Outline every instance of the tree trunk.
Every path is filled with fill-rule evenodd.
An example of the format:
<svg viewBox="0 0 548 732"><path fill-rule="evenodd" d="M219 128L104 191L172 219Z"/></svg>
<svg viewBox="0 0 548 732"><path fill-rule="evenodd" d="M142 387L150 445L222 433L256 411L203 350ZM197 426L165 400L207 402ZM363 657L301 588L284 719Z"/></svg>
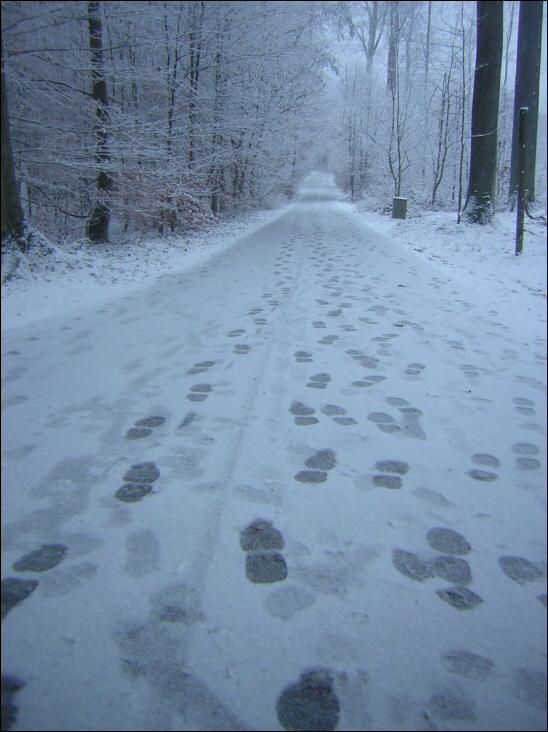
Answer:
<svg viewBox="0 0 548 732"><path fill-rule="evenodd" d="M397 69L397 51L399 44L399 13L398 2L391 1L389 8L389 38L388 61L387 87L391 94L395 93Z"/></svg>
<svg viewBox="0 0 548 732"><path fill-rule="evenodd" d="M425 53L424 85L425 92L429 91L428 90L429 71L430 57L430 46L431 24L431 4L430 0L428 0L427 5L427 28L426 32Z"/></svg>
<svg viewBox="0 0 548 732"><path fill-rule="evenodd" d="M200 73L200 61L202 42L202 28L205 6L205 2L200 2L200 13L197 17L197 9L198 3L192 3L191 8L191 31L189 37L189 78L190 82L188 108L189 124L189 141L188 164L189 169L193 168L195 163L195 133L197 121L197 113L196 109L199 77Z"/></svg>
<svg viewBox="0 0 548 732"><path fill-rule="evenodd" d="M508 137L509 119L511 115L509 112L508 93L507 84L513 33L514 17L516 7L514 1L510 4L510 18L506 34L504 48L504 72L502 76L502 82L499 119L498 152L497 196L500 200L505 193L510 198L509 178L511 153L511 145L508 147Z"/></svg>
<svg viewBox="0 0 548 732"><path fill-rule="evenodd" d="M223 32L220 17L218 17L218 25L216 37L216 48L214 54L214 89L213 112L213 128L211 140L211 153L212 161L208 176L208 181L210 188L210 207L213 214L218 214L222 207L222 197L224 185L224 166L222 162L222 149L224 142L222 131L221 118L225 103L226 93L226 74L223 68Z"/></svg>
<svg viewBox="0 0 548 732"><path fill-rule="evenodd" d="M10 135L10 128L7 101L7 95L4 65L3 41L1 47L2 60L1 71L1 239L4 244L10 237L21 251L27 251L28 242L25 236L25 222L24 215L20 200L18 187L15 174Z"/></svg>
<svg viewBox="0 0 548 732"><path fill-rule="evenodd" d="M472 111L472 126L470 172L466 206L467 210L467 220L472 223L487 224L493 216L496 185L497 159L497 134L499 99L503 38L503 2L499 0L477 1L477 42Z"/></svg>
<svg viewBox="0 0 548 732"><path fill-rule="evenodd" d="M96 104L96 130L97 138L96 159L98 166L96 178L97 188L97 201L87 222L86 229L87 237L94 242L101 242L108 241L108 234L110 218L109 209L104 198L112 188L112 179L102 166L109 161L108 138L106 127L108 116L108 98L106 81L104 75L102 39L102 25L100 15L100 3L96 0L88 2L88 13L89 35L92 69L92 97Z"/></svg>
<svg viewBox="0 0 548 732"><path fill-rule="evenodd" d="M525 201L532 202L535 198L535 175L539 85L541 54L543 2L535 0L520 1L514 103L510 187L509 196L513 208L519 183L519 146L518 141L519 111L521 107L528 107L527 124L527 139L525 177Z"/></svg>
<svg viewBox="0 0 548 732"><path fill-rule="evenodd" d="M438 127L438 145L436 161L433 173L433 184L431 200L431 205L435 207L437 192L443 178L448 150L448 138L450 119L451 96L450 93L450 69L448 74L444 74L441 92L440 113Z"/></svg>
<svg viewBox="0 0 548 732"><path fill-rule="evenodd" d="M466 87L466 35L464 25L464 2L461 0L460 17L460 29L461 41L462 63L461 70L462 74L461 81L462 85L461 90L461 97L460 101L461 105L459 152L459 165L458 188L458 208L457 223L461 223L463 185L463 172L465 148L465 125L467 96Z"/></svg>

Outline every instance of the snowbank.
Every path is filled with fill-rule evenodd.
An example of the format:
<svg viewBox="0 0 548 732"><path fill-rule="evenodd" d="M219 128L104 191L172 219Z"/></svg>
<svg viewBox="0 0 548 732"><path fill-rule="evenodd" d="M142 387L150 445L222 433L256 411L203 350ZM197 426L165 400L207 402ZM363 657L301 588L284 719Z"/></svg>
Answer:
<svg viewBox="0 0 548 732"><path fill-rule="evenodd" d="M546 297L546 227L542 222L525 219L524 252L519 256L515 256L515 214L508 212L498 212L491 225L481 226L463 222L457 225L456 212L428 211L410 212L406 220L395 219L370 210L367 202L356 203L356 211L363 215L366 223L379 232L394 239L407 248L434 262L484 282L495 279L509 288L528 291L535 295Z"/></svg>
<svg viewBox="0 0 548 732"><path fill-rule="evenodd" d="M92 245L76 244L60 248L48 242L48 251L38 248L27 256L18 255L19 261L13 275L2 287L2 328L16 327L74 308L99 304L152 284L163 275L186 271L199 266L227 249L240 237L261 226L278 215L280 209L256 212L227 221L220 221L205 230L183 236L161 237L141 240L136 236L121 242L107 245ZM13 268L13 260L8 254L2 264L2 281Z"/></svg>
<svg viewBox="0 0 548 732"><path fill-rule="evenodd" d="M50 254L39 251L21 259L13 277L2 286L2 328L12 328L73 308L102 303L151 284L164 274L187 271L202 264L231 246L237 238L275 218L280 213L278 209L258 212L229 221L219 222L206 230L186 236L165 237L100 246L74 245L63 249L51 245ZM527 220L523 254L517 258L514 253L515 215L507 212L498 213L492 225L482 227L465 223L457 224L455 213L424 211L410 214L406 220L398 220L371 210L367 202L361 202L354 207L369 226L429 260L478 281L480 286L492 283L498 291L527 292L546 299L546 227L540 222ZM13 264L7 260L3 265L7 269Z"/></svg>

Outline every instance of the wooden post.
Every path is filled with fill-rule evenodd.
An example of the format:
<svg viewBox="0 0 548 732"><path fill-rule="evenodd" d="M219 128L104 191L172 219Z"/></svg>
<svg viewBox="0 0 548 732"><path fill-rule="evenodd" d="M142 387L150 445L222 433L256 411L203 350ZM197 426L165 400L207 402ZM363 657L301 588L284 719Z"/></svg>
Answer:
<svg viewBox="0 0 548 732"><path fill-rule="evenodd" d="M395 197L393 199L392 218L406 219L407 203L407 198Z"/></svg>
<svg viewBox="0 0 548 732"><path fill-rule="evenodd" d="M525 182L527 131L527 123L528 107L520 107L519 114L518 141L519 145L518 168L518 187L517 208L515 256L520 255L523 250L524 216L525 204Z"/></svg>

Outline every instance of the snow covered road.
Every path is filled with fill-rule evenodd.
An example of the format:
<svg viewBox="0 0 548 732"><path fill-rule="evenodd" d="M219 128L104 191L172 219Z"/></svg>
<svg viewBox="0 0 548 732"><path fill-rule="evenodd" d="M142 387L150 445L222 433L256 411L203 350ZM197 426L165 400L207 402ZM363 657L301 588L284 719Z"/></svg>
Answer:
<svg viewBox="0 0 548 732"><path fill-rule="evenodd" d="M328 174L310 176L293 205L199 269L162 278L154 286L100 307L6 331L3 340L3 673L25 685L6 697L19 708L14 730L212 730L216 729L541 730L546 726L546 605L545 302L528 294L500 293L492 283L459 279L369 229L342 198Z"/></svg>

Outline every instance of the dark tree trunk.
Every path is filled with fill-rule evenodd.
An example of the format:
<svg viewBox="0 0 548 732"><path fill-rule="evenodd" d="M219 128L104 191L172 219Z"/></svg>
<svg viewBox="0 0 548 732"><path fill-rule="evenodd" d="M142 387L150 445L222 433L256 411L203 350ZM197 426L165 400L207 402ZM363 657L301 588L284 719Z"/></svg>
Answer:
<svg viewBox="0 0 548 732"><path fill-rule="evenodd" d="M112 179L104 167L110 158L108 147L108 137L106 127L108 116L108 98L106 81L104 75L102 39L102 25L100 15L100 3L95 0L88 3L88 16L90 45L92 69L92 97L96 104L96 125L97 141L96 158L98 165L96 180L97 186L97 201L87 223L86 229L87 237L94 242L108 241L110 214L105 198L112 187Z"/></svg>
<svg viewBox="0 0 548 732"><path fill-rule="evenodd" d="M467 220L472 223L486 224L493 217L496 186L497 158L497 133L500 81L503 41L503 3L499 0L477 1L477 42L472 111L472 130L470 172L466 206L467 210Z"/></svg>
<svg viewBox="0 0 548 732"><path fill-rule="evenodd" d="M19 196L18 188L16 179L11 145L9 117L8 112L6 83L4 67L3 41L1 47L2 60L1 71L1 237L2 243L11 238L19 249L26 251L28 243L25 234L25 219Z"/></svg>
<svg viewBox="0 0 548 732"><path fill-rule="evenodd" d="M355 151L354 138L353 121L349 116L348 128L349 132L348 142L349 164L349 183L351 200L355 200Z"/></svg>
<svg viewBox="0 0 548 732"><path fill-rule="evenodd" d="M222 162L216 162L222 158L222 147L224 143L222 131L221 116L225 102L227 77L222 68L223 60L222 48L223 40L222 28L219 20L217 35L217 46L214 56L214 87L213 118L214 124L211 149L213 160L209 170L208 179L210 187L210 208L215 215L221 211L224 188L224 166Z"/></svg>
<svg viewBox="0 0 548 732"><path fill-rule="evenodd" d="M195 133L197 122L197 106L198 86L200 71L200 61L202 46L202 29L205 6L205 2L199 2L200 12L198 17L197 10L198 3L192 3L191 8L191 30L189 38L189 79L190 83L188 104L189 126L189 142L188 167L193 169L195 162Z"/></svg>
<svg viewBox="0 0 548 732"><path fill-rule="evenodd" d="M462 61L461 69L462 77L462 95L461 99L460 134L459 168L458 185L458 208L457 223L461 224L463 185L463 174L465 147L465 122L467 95L466 90L466 34L464 26L464 4L461 0L460 17L460 31L461 39Z"/></svg>
<svg viewBox="0 0 548 732"><path fill-rule="evenodd" d="M519 111L521 107L528 107L527 124L527 137L525 175L525 198L528 203L535 200L535 176L539 86L541 55L543 2L535 0L527 0L527 2L520 1L514 103L511 166L509 196L513 208L519 183L519 147L518 143Z"/></svg>

